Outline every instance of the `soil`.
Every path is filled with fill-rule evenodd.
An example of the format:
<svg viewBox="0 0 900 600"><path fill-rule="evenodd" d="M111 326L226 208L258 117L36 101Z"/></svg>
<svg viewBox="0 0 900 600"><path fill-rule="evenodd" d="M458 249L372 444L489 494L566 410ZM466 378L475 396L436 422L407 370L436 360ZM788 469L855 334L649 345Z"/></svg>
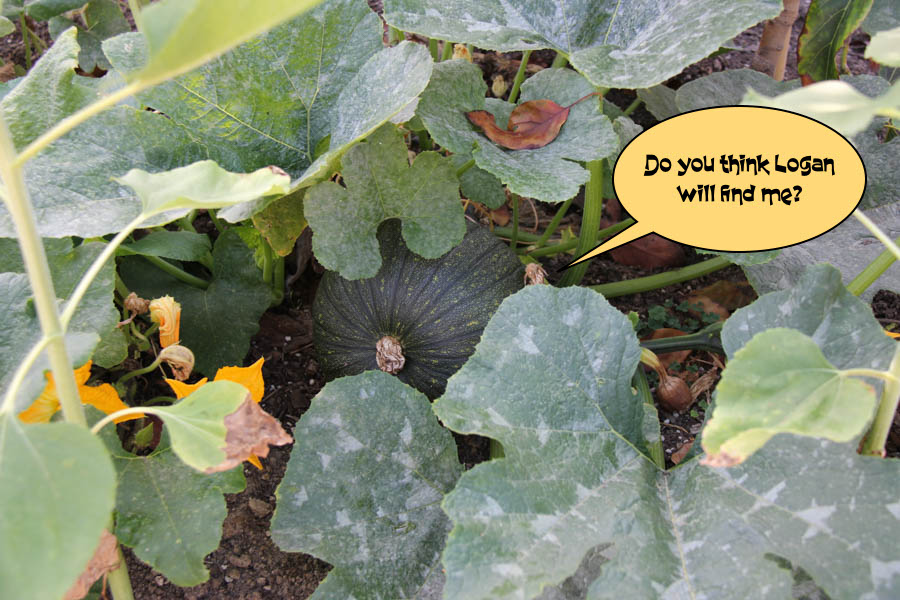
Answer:
<svg viewBox="0 0 900 600"><path fill-rule="evenodd" d="M137 600L202 599L302 599L311 595L331 567L310 555L280 552L269 537L269 524L275 504L275 490L282 477L290 454L290 447L273 447L261 471L245 463L246 490L226 497L228 513L224 523L221 546L204 561L211 572L209 581L196 587L178 588L126 551L126 558ZM321 271L313 259L291 278L284 302L263 315L245 364L265 356L263 372L267 387L261 407L278 418L289 433L324 384L312 346L310 308ZM672 375L683 377L689 384L712 372L707 390L699 390L694 406L680 413L659 409L666 460L671 466L680 449L683 453L703 424L705 403L725 358L696 351L669 370ZM646 322L651 307L680 303L696 291L721 280L747 286L742 270L733 266L701 278L657 290L611 299L612 304L625 313L634 311ZM715 71L748 67L762 31L761 24L737 36L733 45L743 48L697 62L667 83L672 88ZM592 261L583 284L590 285L639 277L667 270L628 267L602 257ZM498 74L511 84L522 53L476 53L475 58L484 71L488 86ZM873 312L886 328L900 332L900 295L881 290L872 301ZM488 458L488 440L474 436L456 436L460 461L468 468ZM0 58L24 66L24 51L19 31L0 40ZM522 209L521 228L547 225L556 207L529 206ZM850 69L855 73L871 72L871 65L860 57L867 37L858 31L851 39ZM898 414L888 444L888 455L900 458L900 418ZM571 258L566 256L543 261L551 282L556 280L559 268ZM554 57L553 51L535 51L529 65L548 68ZM624 109L635 98L632 92L613 91L606 97ZM641 107L632 115L636 122L647 128L656 120ZM577 232L580 216L576 205L559 228L571 227ZM686 262L690 264L709 258L685 247ZM796 53L791 51L786 78L796 78ZM801 17L794 26L793 46L799 35L808 1L801 8ZM45 24L37 23L31 26L45 42L50 43ZM369 2L379 8L379 0ZM120 1L127 12L126 0Z"/></svg>

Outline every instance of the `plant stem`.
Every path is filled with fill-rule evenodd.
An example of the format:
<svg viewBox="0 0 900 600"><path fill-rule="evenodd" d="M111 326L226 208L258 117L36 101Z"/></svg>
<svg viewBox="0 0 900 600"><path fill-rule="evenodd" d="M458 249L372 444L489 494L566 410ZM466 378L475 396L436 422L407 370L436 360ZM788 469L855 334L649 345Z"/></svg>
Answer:
<svg viewBox="0 0 900 600"><path fill-rule="evenodd" d="M603 200L603 182L605 159L588 162L587 167L591 177L585 185L585 197L581 228L578 244L576 250L576 255L580 256L590 251L596 246L598 230L602 214ZM558 283L559 287L578 285L582 280L590 263L586 261L566 270Z"/></svg>
<svg viewBox="0 0 900 600"><path fill-rule="evenodd" d="M130 223L109 242L104 249L91 265L87 272L81 278L76 288L68 299L66 306L61 315L61 320L63 327L67 327L69 322L83 297L107 260L111 259L119 245L144 221L145 217L142 213Z"/></svg>
<svg viewBox="0 0 900 600"><path fill-rule="evenodd" d="M263 263L262 267L263 271L263 281L271 286L273 280L274 270L274 254L268 243L263 238L259 241L263 251Z"/></svg>
<svg viewBox="0 0 900 600"><path fill-rule="evenodd" d="M854 368L839 371L841 376L854 376L876 378L887 382L900 383L900 379L899 379L889 371L883 371L875 369L865 368Z"/></svg>
<svg viewBox="0 0 900 600"><path fill-rule="evenodd" d="M643 404L648 404L655 409L653 399L647 378L641 365L639 364L632 379L632 386L638 391L638 397ZM665 470L665 460L661 434L659 440L655 442L648 442L648 448L652 461L661 469Z"/></svg>
<svg viewBox="0 0 900 600"><path fill-rule="evenodd" d="M510 246L514 251L516 248L518 243L519 229L518 227L519 223L519 211L520 197L516 194L511 194L512 205L513 209L512 222L512 233L510 237Z"/></svg>
<svg viewBox="0 0 900 600"><path fill-rule="evenodd" d="M880 242L898 259L900 259L900 247L896 244L873 222L860 210L856 209L853 214Z"/></svg>
<svg viewBox="0 0 900 600"><path fill-rule="evenodd" d="M106 416L91 427L91 433L95 435L106 425L112 422L116 419L131 415L142 414L154 414L159 416L159 411L155 410L153 406L141 406L139 407L131 407L114 412Z"/></svg>
<svg viewBox="0 0 900 600"><path fill-rule="evenodd" d="M276 255L274 261L274 270L272 286L274 295L273 306L277 306L281 304L284 298L285 288L285 258Z"/></svg>
<svg viewBox="0 0 900 600"><path fill-rule="evenodd" d="M439 56L438 41L436 38L430 38L428 44L430 53L434 62L439 62L440 58Z"/></svg>
<svg viewBox="0 0 900 600"><path fill-rule="evenodd" d="M549 238L555 231L566 214L574 199L574 195L573 197L565 201L558 210L549 224L536 243L536 248L540 248L544 246Z"/></svg>
<svg viewBox="0 0 900 600"><path fill-rule="evenodd" d="M696 333L652 340L645 340L640 343L642 348L649 350L656 354L661 354L685 350L700 350L725 355L720 336L724 321L720 321L710 325Z"/></svg>
<svg viewBox="0 0 900 600"><path fill-rule="evenodd" d="M26 71L30 71L32 64L32 60L31 45L29 40L28 29L25 19L25 13L23 12L20 16L20 27L23 40L25 56L25 65Z"/></svg>
<svg viewBox="0 0 900 600"><path fill-rule="evenodd" d="M894 263L897 259L890 250L886 249L871 262L849 283L847 287L850 292L857 296L861 295L867 289ZM896 238L895 244L900 244L900 238Z"/></svg>
<svg viewBox="0 0 900 600"><path fill-rule="evenodd" d="M116 386L119 386L134 378L151 372L160 366L163 360L162 355L158 355L152 363L146 367L134 370L124 375L116 381Z"/></svg>
<svg viewBox="0 0 900 600"><path fill-rule="evenodd" d="M208 209L207 213L209 217L219 234L224 233L227 227L221 220L217 218L217 210L213 209Z"/></svg>
<svg viewBox="0 0 900 600"><path fill-rule="evenodd" d="M142 18L142 12L143 2L140 0L128 0L128 5L134 20L136 27L138 31L143 31Z"/></svg>
<svg viewBox="0 0 900 600"><path fill-rule="evenodd" d="M389 44L393 45L402 41L405 37L404 33L400 30L392 26L389 26Z"/></svg>
<svg viewBox="0 0 900 600"><path fill-rule="evenodd" d="M147 82L130 84L87 106L59 122L54 126L29 144L15 159L14 166L19 168L44 148L57 139L70 131L75 127L93 116L144 89L149 86Z"/></svg>
<svg viewBox="0 0 900 600"><path fill-rule="evenodd" d="M732 263L723 257L717 257L696 264L659 274L633 279L592 286L590 288L602 294L607 298L643 292L660 288L703 276L724 268Z"/></svg>
<svg viewBox="0 0 900 600"><path fill-rule="evenodd" d="M442 52L440 60L443 62L451 59L453 54L453 45L449 40L444 40L443 45Z"/></svg>
<svg viewBox="0 0 900 600"><path fill-rule="evenodd" d="M0 118L0 176L5 186L4 202L15 225L21 253L33 294L34 304L38 315L50 362L57 392L66 421L87 426L71 363L67 352L64 334L65 330L58 314L56 296L46 256L24 180L21 168L15 162L15 150L11 136L4 119ZM1 411L13 410L17 389L11 387Z"/></svg>
<svg viewBox="0 0 900 600"><path fill-rule="evenodd" d="M134 600L133 592L125 558L121 549L121 545L117 545L117 549L119 565L116 569L108 574L107 581L114 600Z"/></svg>
<svg viewBox="0 0 900 600"><path fill-rule="evenodd" d="M565 67L568 63L568 58L565 54L561 52L557 52L557 53L551 65L551 68L561 68Z"/></svg>
<svg viewBox="0 0 900 600"><path fill-rule="evenodd" d="M578 245L579 241L578 239L536 249L526 253L533 258L558 254L574 249ZM631 226L635 221L630 218L617 224L603 229L598 232L597 237L598 241L610 237Z"/></svg>
<svg viewBox="0 0 900 600"><path fill-rule="evenodd" d="M624 115L627 116L631 115L644 101L638 97L632 102L630 104L623 112Z"/></svg>
<svg viewBox="0 0 900 600"><path fill-rule="evenodd" d="M196 209L192 210L186 215L178 220L177 222L180 228L193 233L197 233L196 229L193 224L193 222L196 217L197 213Z"/></svg>
<svg viewBox="0 0 900 600"><path fill-rule="evenodd" d="M210 284L208 281L188 273L175 265L159 257L150 255L141 255L143 259L149 262L161 270L182 282L202 290L208 289Z"/></svg>
<svg viewBox="0 0 900 600"><path fill-rule="evenodd" d="M508 98L508 102L515 104L518 97L521 85L525 78L528 62L531 56L532 50L525 50L522 55L520 64L514 79L512 88Z"/></svg>
<svg viewBox="0 0 900 600"><path fill-rule="evenodd" d="M458 168L456 172L457 177L459 178L468 170L475 165L475 158L469 160Z"/></svg>
<svg viewBox="0 0 900 600"><path fill-rule="evenodd" d="M489 456L491 460L499 459L505 457L505 453L502 444L498 441L490 438L489 447Z"/></svg>
<svg viewBox="0 0 900 600"><path fill-rule="evenodd" d="M886 381L884 385L881 398L873 424L863 443L861 453L865 455L885 456L885 445L900 399L900 343L898 343L891 363L888 372L894 376L894 381Z"/></svg>

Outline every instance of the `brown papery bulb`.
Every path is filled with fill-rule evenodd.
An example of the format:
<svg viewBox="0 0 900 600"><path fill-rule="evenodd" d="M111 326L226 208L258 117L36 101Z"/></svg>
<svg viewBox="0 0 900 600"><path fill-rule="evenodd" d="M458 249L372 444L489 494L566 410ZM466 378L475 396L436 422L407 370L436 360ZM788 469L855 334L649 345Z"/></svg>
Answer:
<svg viewBox="0 0 900 600"><path fill-rule="evenodd" d="M689 408L693 402L693 397L686 383L680 377L670 376L660 380L657 390L657 397L663 407L672 412L681 412Z"/></svg>

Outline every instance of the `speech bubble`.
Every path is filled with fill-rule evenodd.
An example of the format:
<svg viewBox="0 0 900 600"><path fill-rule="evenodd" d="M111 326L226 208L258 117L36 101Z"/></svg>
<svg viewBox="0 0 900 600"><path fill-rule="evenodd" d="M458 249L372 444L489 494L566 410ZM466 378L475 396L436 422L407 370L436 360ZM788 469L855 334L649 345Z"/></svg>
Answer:
<svg viewBox="0 0 900 600"><path fill-rule="evenodd" d="M618 199L637 223L568 264L567 268L651 233L697 248L726 252L749 252L776 249L802 243L825 233L845 220L862 200L867 178L861 157L849 141L828 126L805 116L775 108L744 106L706 108L672 117L642 132L623 149L614 168L613 185Z"/></svg>

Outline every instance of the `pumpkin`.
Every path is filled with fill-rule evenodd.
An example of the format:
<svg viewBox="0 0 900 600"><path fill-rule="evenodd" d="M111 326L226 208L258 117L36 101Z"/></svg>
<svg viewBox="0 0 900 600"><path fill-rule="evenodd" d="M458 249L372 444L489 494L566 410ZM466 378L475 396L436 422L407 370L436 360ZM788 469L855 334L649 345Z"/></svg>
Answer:
<svg viewBox="0 0 900 600"><path fill-rule="evenodd" d="M321 279L313 304L313 341L323 373L328 379L378 369L391 373L434 399L443 393L447 379L458 370L473 352L485 326L504 298L523 287L523 265L504 243L483 227L468 222L466 236L454 249L437 259L425 259L409 251L402 239L400 221L393 219L382 223L377 235L383 264L374 278L351 281L327 270Z"/></svg>

